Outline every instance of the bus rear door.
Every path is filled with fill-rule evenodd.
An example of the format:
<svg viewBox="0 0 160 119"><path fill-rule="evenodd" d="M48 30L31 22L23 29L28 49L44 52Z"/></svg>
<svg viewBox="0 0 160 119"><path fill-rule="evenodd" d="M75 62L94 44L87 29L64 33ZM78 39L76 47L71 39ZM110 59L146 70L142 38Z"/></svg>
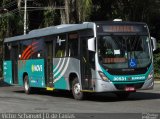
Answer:
<svg viewBox="0 0 160 119"><path fill-rule="evenodd" d="M18 43L13 43L11 47L11 56L12 66L13 68L12 67L13 80L13 84L18 84Z"/></svg>
<svg viewBox="0 0 160 119"><path fill-rule="evenodd" d="M52 88L53 88L53 41L51 40L52 41L48 41L44 42L46 43L46 83L47 87Z"/></svg>

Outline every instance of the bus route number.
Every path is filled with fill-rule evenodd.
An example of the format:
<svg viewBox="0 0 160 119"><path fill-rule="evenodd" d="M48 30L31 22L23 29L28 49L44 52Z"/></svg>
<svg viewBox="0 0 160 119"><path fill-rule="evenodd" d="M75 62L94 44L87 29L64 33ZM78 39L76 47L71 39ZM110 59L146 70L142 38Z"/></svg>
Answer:
<svg viewBox="0 0 160 119"><path fill-rule="evenodd" d="M125 77L114 77L114 79L112 80L117 81L126 81L128 79Z"/></svg>

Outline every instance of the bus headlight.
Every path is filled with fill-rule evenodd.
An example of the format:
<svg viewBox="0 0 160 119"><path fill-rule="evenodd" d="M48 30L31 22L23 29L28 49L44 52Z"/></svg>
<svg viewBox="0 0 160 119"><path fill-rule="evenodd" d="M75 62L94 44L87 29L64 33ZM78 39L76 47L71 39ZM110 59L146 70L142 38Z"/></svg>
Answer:
<svg viewBox="0 0 160 119"><path fill-rule="evenodd" d="M103 80L109 82L109 80L103 72L99 71L98 72L99 74L102 79Z"/></svg>
<svg viewBox="0 0 160 119"><path fill-rule="evenodd" d="M153 78L154 74L153 69L149 74L147 80L149 80Z"/></svg>

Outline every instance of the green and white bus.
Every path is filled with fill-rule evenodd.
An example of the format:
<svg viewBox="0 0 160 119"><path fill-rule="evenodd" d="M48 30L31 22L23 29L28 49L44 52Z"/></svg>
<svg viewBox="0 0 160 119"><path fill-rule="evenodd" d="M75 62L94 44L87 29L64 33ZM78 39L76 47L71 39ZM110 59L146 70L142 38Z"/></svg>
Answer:
<svg viewBox="0 0 160 119"><path fill-rule="evenodd" d="M44 28L42 29L34 30L25 35L17 36L4 39L4 60L3 65L4 81L10 84L17 84L24 87L25 93L29 94L35 88L44 88L47 90L71 90L75 99L83 99L85 92L112 92L116 94L120 97L127 97L132 92L145 89L152 89L154 85L154 80L153 76L154 72L153 67L153 51L156 47L155 39L151 39L148 27L145 23L117 21L110 21L106 22L85 22L81 24L66 24Z"/></svg>

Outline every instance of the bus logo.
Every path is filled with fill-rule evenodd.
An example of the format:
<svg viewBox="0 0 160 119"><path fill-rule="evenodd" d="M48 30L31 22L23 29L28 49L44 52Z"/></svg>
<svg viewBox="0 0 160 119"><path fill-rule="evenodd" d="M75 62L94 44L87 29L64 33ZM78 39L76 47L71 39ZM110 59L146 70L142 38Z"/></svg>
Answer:
<svg viewBox="0 0 160 119"><path fill-rule="evenodd" d="M34 72L42 72L42 65L32 65L31 67L31 71Z"/></svg>

